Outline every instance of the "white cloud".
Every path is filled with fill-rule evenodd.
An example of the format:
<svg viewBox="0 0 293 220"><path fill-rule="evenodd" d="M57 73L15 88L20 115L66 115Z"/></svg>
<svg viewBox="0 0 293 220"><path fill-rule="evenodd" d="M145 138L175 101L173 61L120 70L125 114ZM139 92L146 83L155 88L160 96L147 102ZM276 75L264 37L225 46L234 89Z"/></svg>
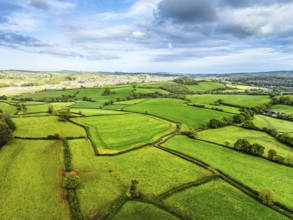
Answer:
<svg viewBox="0 0 293 220"><path fill-rule="evenodd" d="M136 38L140 38L146 35L144 34L146 33L144 33L140 31L136 31L132 32L132 35Z"/></svg>
<svg viewBox="0 0 293 220"><path fill-rule="evenodd" d="M168 44L168 48L171 49L173 49L173 47L172 43L169 42Z"/></svg>

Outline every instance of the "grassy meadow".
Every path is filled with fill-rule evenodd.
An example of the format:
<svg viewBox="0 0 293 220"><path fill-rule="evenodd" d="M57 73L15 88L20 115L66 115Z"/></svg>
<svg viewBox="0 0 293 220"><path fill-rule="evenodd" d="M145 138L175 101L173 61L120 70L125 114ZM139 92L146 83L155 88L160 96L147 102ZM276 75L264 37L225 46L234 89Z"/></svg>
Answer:
<svg viewBox="0 0 293 220"><path fill-rule="evenodd" d="M70 219L70 215L68 205L65 199L65 192L59 183L62 179L63 163L63 147L61 143L53 141L40 141L14 140L3 148L0 152L0 174L6 178L0 178L0 192L1 196L0 211L1 219Z"/></svg>
<svg viewBox="0 0 293 220"><path fill-rule="evenodd" d="M284 105L278 104L279 105L274 105L270 108L273 110L278 112L282 112L286 114L293 114L293 106Z"/></svg>
<svg viewBox="0 0 293 220"><path fill-rule="evenodd" d="M150 114L169 119L173 121L178 122L185 124L190 127L196 128L200 127L206 123L211 119L215 118L219 119L225 117L231 118L232 114L225 113L207 109L199 108L188 106L184 104L185 102L181 100L173 99L162 99L153 99L136 104L126 108L124 110L128 111L145 113L146 111Z"/></svg>
<svg viewBox="0 0 293 220"><path fill-rule="evenodd" d="M144 144L151 143L163 136L175 130L175 125L169 122L149 116L145 115L135 114L125 114L123 115L115 115L101 116L82 118L74 118L73 121L77 122L86 126L89 127L90 133L97 145L100 153L113 153L142 145ZM151 127L153 129L148 129Z"/></svg>
<svg viewBox="0 0 293 220"><path fill-rule="evenodd" d="M290 207L293 208L293 188L291 187L293 183L293 168L288 167L271 162L260 158L235 151L230 149L207 143L190 139L184 136L177 136L162 145L163 146L199 159L207 163L213 167L217 168L244 184L253 188L254 189L259 191L263 189L268 188L276 194L276 199Z"/></svg>
<svg viewBox="0 0 293 220"><path fill-rule="evenodd" d="M198 85L189 85L185 86L187 87L189 91L194 92L204 92L217 89L221 88L225 88L225 85L221 83L213 82L199 82Z"/></svg>

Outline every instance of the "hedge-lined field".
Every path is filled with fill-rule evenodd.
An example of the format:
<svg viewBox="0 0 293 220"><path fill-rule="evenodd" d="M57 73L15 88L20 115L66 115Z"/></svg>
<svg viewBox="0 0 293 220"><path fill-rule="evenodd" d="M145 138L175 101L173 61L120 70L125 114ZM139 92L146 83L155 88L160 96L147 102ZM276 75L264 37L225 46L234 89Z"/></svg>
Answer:
<svg viewBox="0 0 293 220"><path fill-rule="evenodd" d="M163 136L175 130L175 124L159 119L147 115L133 114L125 114L123 115L117 115L101 116L82 118L74 118L73 121L77 122L84 125L88 127L92 137L96 143L100 153L113 153L142 145L144 144L151 143Z"/></svg>
<svg viewBox="0 0 293 220"><path fill-rule="evenodd" d="M278 112L282 112L288 114L293 114L293 106L284 105L280 104L276 104L278 105L274 105L270 108L273 110Z"/></svg>
<svg viewBox="0 0 293 220"><path fill-rule="evenodd" d="M15 118L13 119L16 124L17 128L15 132L14 133L15 136L24 137L31 137L35 138L42 137L46 137L49 135L59 134L62 137L75 137L86 136L85 130L81 127L73 124L69 122L60 122L56 116L49 116L47 117L35 117Z"/></svg>
<svg viewBox="0 0 293 220"><path fill-rule="evenodd" d="M116 111L100 109L78 109L72 108L70 111L74 113L80 114L78 113L80 113L85 116L104 115L126 114L128 113L121 111Z"/></svg>
<svg viewBox="0 0 293 220"><path fill-rule="evenodd" d="M45 98L53 98L57 97L61 98L63 96L67 96L71 95L72 96L80 90L78 89L68 89L64 90L50 90L38 92L30 94L27 94L20 97L23 98L31 98L35 100L37 100Z"/></svg>
<svg viewBox="0 0 293 220"><path fill-rule="evenodd" d="M221 83L213 82L199 82L198 85L186 85L186 87L187 87L189 91L196 92L205 92L211 90L222 88L225 88L225 85Z"/></svg>
<svg viewBox="0 0 293 220"><path fill-rule="evenodd" d="M0 193L1 197L0 210L1 219L66 219L70 219L69 209L65 197L65 192L60 183L62 179L63 163L63 148L62 144L54 141L37 141L15 140L8 144L1 150L0 157L0 175L5 178L0 178Z"/></svg>
<svg viewBox="0 0 293 220"><path fill-rule="evenodd" d="M278 132L288 132L292 133L293 131L293 122L282 120L265 116L259 115L255 115L254 118L253 122L255 125L256 126L260 128L268 127L277 129Z"/></svg>
<svg viewBox="0 0 293 220"><path fill-rule="evenodd" d="M288 219L277 212L258 202L231 185L220 179L216 179L205 184L187 189L182 192L177 193L167 198L164 202L169 205L182 212L187 214L193 218L191 219L200 219L204 220L209 219L225 220L229 219L232 220L237 219L246 220L255 219L261 220L274 219Z"/></svg>
<svg viewBox="0 0 293 220"><path fill-rule="evenodd" d="M151 114L166 118L178 122L180 122L194 128L198 128L207 123L211 119L219 119L223 117L232 118L232 114L225 113L206 109L193 107L185 105L184 101L176 99L165 99L159 98L157 99L153 99L139 103L135 105L125 108L126 111L140 112L142 113L147 112Z"/></svg>
<svg viewBox="0 0 293 220"><path fill-rule="evenodd" d="M12 105L10 105L4 102L0 102L0 109L5 113L12 115L16 113L17 111L16 107Z"/></svg>
<svg viewBox="0 0 293 220"><path fill-rule="evenodd" d="M191 101L193 103L212 104L216 102L217 100L221 99L225 103L236 105L244 106L248 107L252 107L260 105L266 104L271 101L269 97L270 96L250 95L216 95L206 94L204 95L189 95L188 97Z"/></svg>
<svg viewBox="0 0 293 220"><path fill-rule="evenodd" d="M153 194L157 195L175 186L178 186L184 183L197 180L197 179L209 174L209 172L191 163L152 147L146 147L141 149L117 156L105 157L98 157L94 156L91 145L83 140L73 140L69 142L72 154L72 159L73 169L78 171L81 177L82 183L77 191L80 202L82 213L86 216L91 215L108 206L123 193L129 189L132 179L139 180L138 189L145 194Z"/></svg>
<svg viewBox="0 0 293 220"><path fill-rule="evenodd" d="M253 188L254 189L259 191L263 189L268 188L276 194L276 200L282 202L293 209L292 199L293 201L293 168L288 167L271 162L260 158L235 151L230 149L207 143L190 139L184 136L176 136L164 144L165 147L178 151L204 161L210 165L221 170L244 184Z"/></svg>
<svg viewBox="0 0 293 220"><path fill-rule="evenodd" d="M48 112L48 108L49 106L53 106L53 110L55 111L56 109L57 111L68 107L69 106L74 104L75 103L68 102L64 103L60 102L61 103L53 103L43 104L31 105L33 104L26 105L24 102L25 108L26 106L26 110L25 112L21 111L17 114L27 114L38 113L43 112L41 113L46 113Z"/></svg>
<svg viewBox="0 0 293 220"><path fill-rule="evenodd" d="M289 153L293 153L293 148L286 145L276 140L275 138L264 132L246 129L239 127L231 126L215 129L206 130L199 132L197 138L221 144L226 145L233 147L235 142L239 139L246 139L252 144L257 143L265 147L265 151L264 156L268 156L267 155L268 150L273 149L277 151L279 155L285 156Z"/></svg>
<svg viewBox="0 0 293 220"><path fill-rule="evenodd" d="M132 220L130 219L148 220L152 219L161 220L165 219L166 220L178 220L178 218L170 214L169 213L158 208L153 205L139 202L129 201L128 201L114 217L113 219L116 220L127 219Z"/></svg>

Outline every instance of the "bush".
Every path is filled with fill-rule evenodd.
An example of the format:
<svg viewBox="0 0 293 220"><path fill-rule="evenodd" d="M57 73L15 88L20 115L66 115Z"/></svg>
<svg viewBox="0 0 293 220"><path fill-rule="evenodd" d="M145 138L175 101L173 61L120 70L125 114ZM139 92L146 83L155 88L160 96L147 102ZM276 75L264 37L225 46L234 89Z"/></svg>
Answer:
<svg viewBox="0 0 293 220"><path fill-rule="evenodd" d="M65 188L69 189L73 189L77 188L77 187L80 183L80 178L77 174L73 172L68 172L70 173L67 173L63 180L62 185Z"/></svg>
<svg viewBox="0 0 293 220"><path fill-rule="evenodd" d="M277 151L273 149L270 149L268 152L268 158L271 160L275 160L277 155Z"/></svg>
<svg viewBox="0 0 293 220"><path fill-rule="evenodd" d="M77 220L81 220L83 219L80 209L76 193L75 192L73 189L69 189L68 191L68 195L69 203L72 219Z"/></svg>
<svg viewBox="0 0 293 220"><path fill-rule="evenodd" d="M65 138L63 141L64 149L64 155L65 171L67 172L71 171L72 167L71 166L71 154L68 142Z"/></svg>
<svg viewBox="0 0 293 220"><path fill-rule="evenodd" d="M270 190L268 189L264 189L259 192L259 197L263 202L265 204L269 205L273 205L276 200L275 198L275 194Z"/></svg>

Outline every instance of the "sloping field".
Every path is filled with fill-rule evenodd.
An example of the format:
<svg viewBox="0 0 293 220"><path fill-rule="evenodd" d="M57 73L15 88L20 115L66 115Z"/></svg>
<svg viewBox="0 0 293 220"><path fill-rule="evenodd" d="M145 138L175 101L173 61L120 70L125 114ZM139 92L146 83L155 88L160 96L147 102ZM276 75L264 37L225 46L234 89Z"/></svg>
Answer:
<svg viewBox="0 0 293 220"><path fill-rule="evenodd" d="M159 194L169 189L187 182L194 181L204 176L209 175L209 172L195 165L157 149L151 147L147 147L114 157L98 157L93 155L92 149L89 143L82 140L73 140L69 142L72 154L73 168L78 171L81 177L81 185L77 191L80 202L82 212L85 217L91 215L108 208L114 200L118 198L122 194L129 190L131 180L135 179L139 181L138 188L143 194Z"/></svg>
<svg viewBox="0 0 293 220"><path fill-rule="evenodd" d="M180 122L194 128L198 128L205 124L211 119L219 119L223 117L231 118L232 114L225 113L206 109L193 107L184 105L184 101L176 99L163 99L159 98L157 99L153 99L139 103L135 105L125 108L125 110L135 112L139 112L143 113L145 112L178 122Z"/></svg>
<svg viewBox="0 0 293 220"><path fill-rule="evenodd" d="M178 218L158 208L153 205L139 202L128 201L113 219L115 220L128 219L132 219L147 220L154 219L158 220L162 219L174 220L178 219Z"/></svg>
<svg viewBox="0 0 293 220"><path fill-rule="evenodd" d="M205 92L211 90L222 88L225 88L225 85L221 83L211 82L199 82L198 85L186 85L186 87L187 87L189 91L196 92Z"/></svg>
<svg viewBox="0 0 293 220"><path fill-rule="evenodd" d="M123 115L115 115L103 116L80 118L74 118L73 121L77 122L84 125L88 126L92 137L96 143L100 152L103 153L114 153L118 151L124 150L145 144L153 142L158 139L162 136L167 134L175 130L175 125L166 121L149 116L145 115L135 114L125 114Z"/></svg>
<svg viewBox="0 0 293 220"><path fill-rule="evenodd" d="M293 114L293 106L284 105L278 104L279 105L274 105L270 108L273 110L278 112L282 112L288 114Z"/></svg>
<svg viewBox="0 0 293 220"><path fill-rule="evenodd" d="M212 104L214 104L217 100L221 99L225 103L243 106L250 107L252 107L260 105L265 104L271 101L269 97L270 96L250 95L214 95L206 94L204 95L192 95L188 96L192 103Z"/></svg>
<svg viewBox="0 0 293 220"><path fill-rule="evenodd" d="M65 193L61 187L63 164L62 153L63 155L63 147L61 143L50 141L37 141L15 140L8 144L1 150L0 157L0 175L5 178L0 178L0 193L1 197L0 210L1 219L60 219L70 219L69 209L65 200Z"/></svg>
<svg viewBox="0 0 293 220"><path fill-rule="evenodd" d="M28 109L25 112L21 111L17 114L25 114L40 113L46 113L48 112L48 108L50 105L53 106L53 110L60 110L65 108L69 106L75 104L71 102L67 102L61 103L63 102L58 103L58 102L56 103L41 104L35 105L26 105L24 106Z"/></svg>
<svg viewBox="0 0 293 220"><path fill-rule="evenodd" d="M71 109L71 112L76 113L81 113L83 115L88 116L103 115L124 114L128 114L128 113L121 111L116 111L100 109Z"/></svg>
<svg viewBox="0 0 293 220"><path fill-rule="evenodd" d="M80 90L78 89L68 89L66 90L50 90L38 92L30 94L27 94L20 97L23 98L34 98L32 99L36 100L44 98L52 98L66 96L70 95L72 96Z"/></svg>
<svg viewBox="0 0 293 220"><path fill-rule="evenodd" d="M228 141L230 147L233 147L235 142L239 139L247 139L251 144L253 143L257 143L265 147L265 152L264 156L267 156L267 151L271 149L275 149L278 153L278 154L283 156L285 157L289 153L293 153L293 148L286 145L276 140L276 139L269 135L264 132L246 129L240 127L232 126L228 126L222 128L206 130L199 132L197 138L218 143L226 145Z"/></svg>
<svg viewBox="0 0 293 220"><path fill-rule="evenodd" d="M254 118L253 122L257 127L261 128L265 127L276 128L278 132L288 132L292 133L293 131L293 122L282 120L265 116L259 115L255 115Z"/></svg>
<svg viewBox="0 0 293 220"><path fill-rule="evenodd" d="M293 201L293 168L288 167L271 162L260 158L235 151L230 149L207 143L190 139L184 136L176 136L164 144L165 147L178 151L204 161L213 167L217 168L246 185L258 191L268 188L276 194L276 199L290 207L293 208L292 199Z"/></svg>
<svg viewBox="0 0 293 220"><path fill-rule="evenodd" d="M49 135L53 135L58 133L61 137L75 137L86 136L85 130L81 127L73 124L69 122L60 122L57 117L53 116L50 116L46 117L32 117L18 118L14 118L13 120L16 124L17 129L14 133L15 136L24 137L46 137Z"/></svg>
<svg viewBox="0 0 293 220"><path fill-rule="evenodd" d="M192 219L200 219L204 220L208 219L227 220L241 219L244 220L257 219L261 220L274 219L287 219L286 217L258 202L231 185L220 179L216 179L205 184L187 189L182 192L176 193L165 200L165 203L192 217Z"/></svg>
<svg viewBox="0 0 293 220"><path fill-rule="evenodd" d="M0 102L0 108L3 112L11 115L15 114L17 110L15 106L10 105L4 102Z"/></svg>

